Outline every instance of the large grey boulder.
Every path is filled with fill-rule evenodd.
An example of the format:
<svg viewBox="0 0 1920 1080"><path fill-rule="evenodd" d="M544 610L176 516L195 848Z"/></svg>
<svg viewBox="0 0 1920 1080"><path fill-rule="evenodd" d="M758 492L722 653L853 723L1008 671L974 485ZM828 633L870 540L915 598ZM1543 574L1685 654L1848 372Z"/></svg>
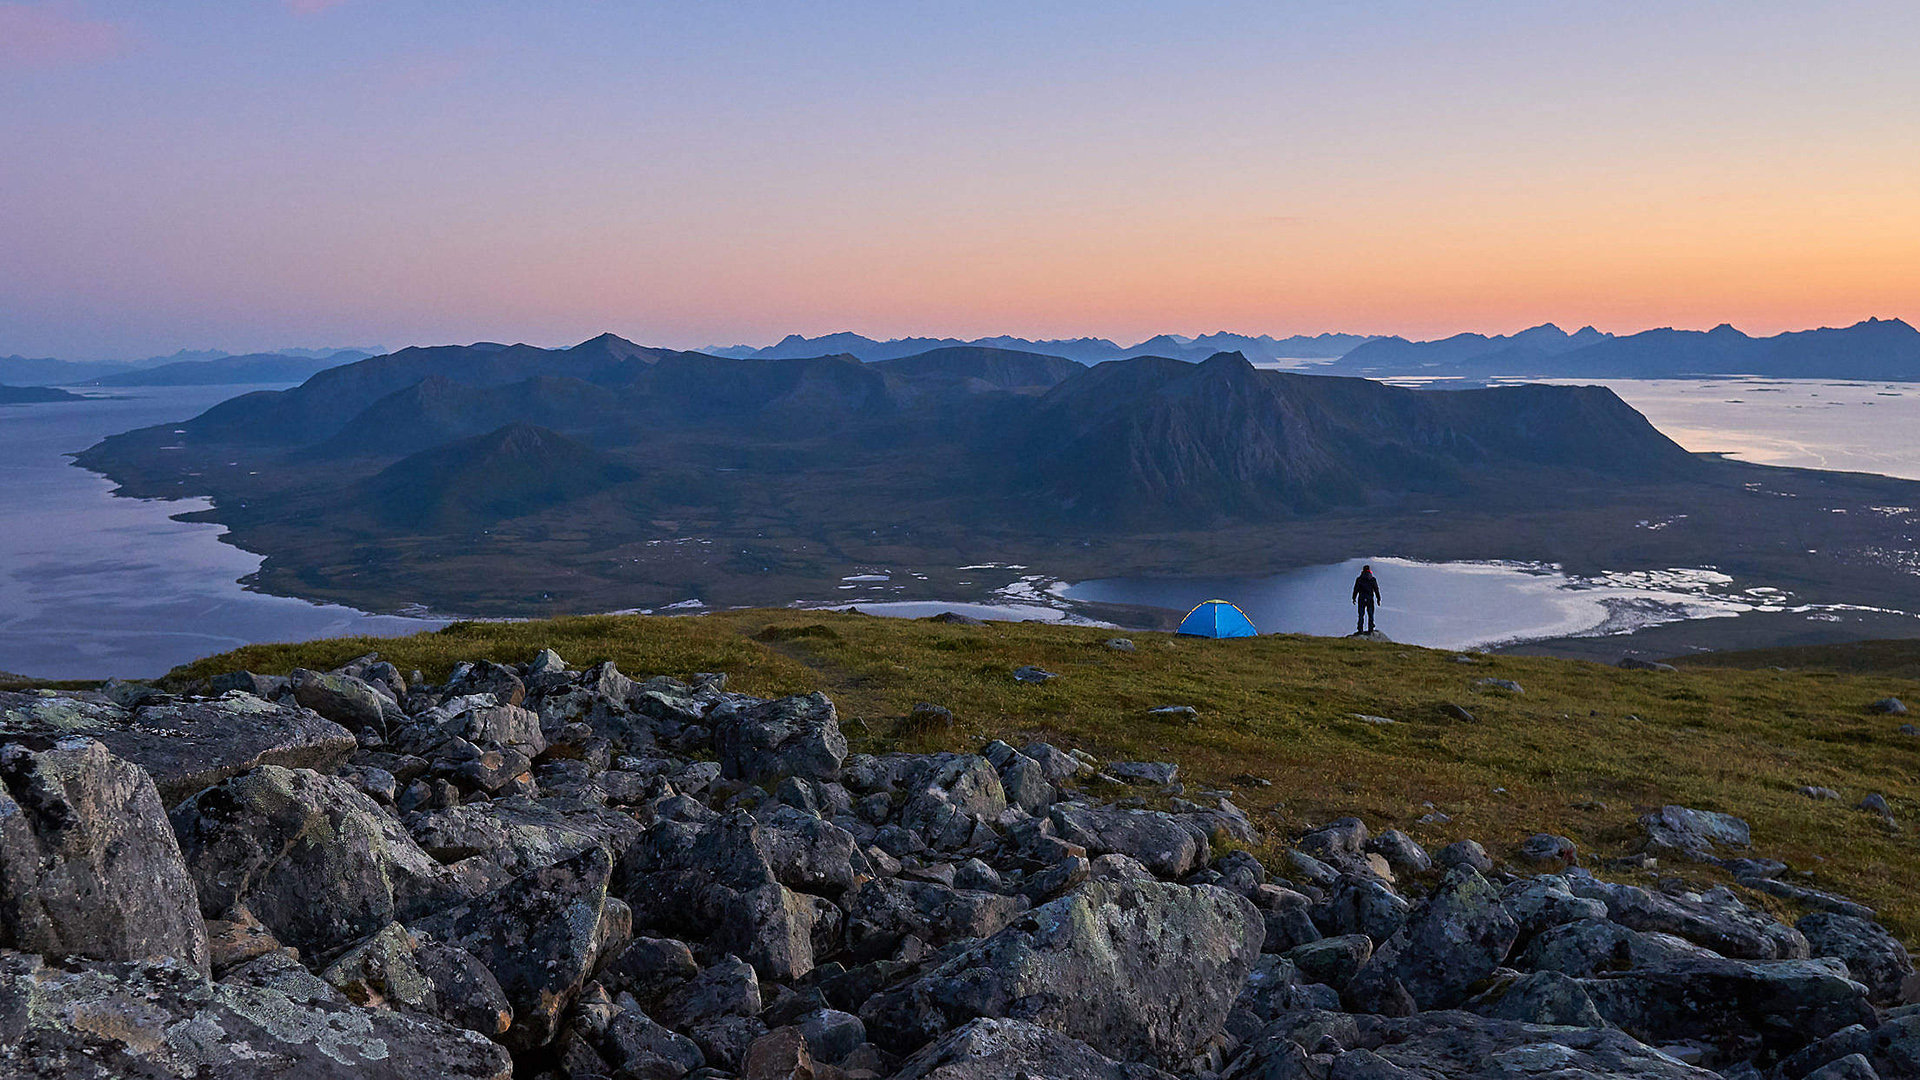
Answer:
<svg viewBox="0 0 1920 1080"><path fill-rule="evenodd" d="M1585 919L1550 928L1532 939L1514 962L1517 967L1530 971L1550 971L1581 978L1603 972L1662 966L1671 962L1700 958L1718 958L1719 954L1670 934L1632 930L1602 919Z"/></svg>
<svg viewBox="0 0 1920 1080"><path fill-rule="evenodd" d="M811 900L781 884L774 870L767 833L747 814L739 810L710 822L659 821L626 852L616 890L631 905L638 929L647 932L706 942L717 951L743 957L769 979L799 979L814 967L812 933L818 914Z"/></svg>
<svg viewBox="0 0 1920 1080"><path fill-rule="evenodd" d="M204 915L213 919L243 906L280 941L304 951L326 952L369 936L394 920L403 922L467 898L469 891L455 874L422 851L401 826L347 780L307 771L265 766L202 791L175 808L170 818Z"/></svg>
<svg viewBox="0 0 1920 1080"><path fill-rule="evenodd" d="M986 937L1004 928L1025 909L1025 902L1015 897L973 890L956 889L935 882L898 878L878 878L865 883L847 899L846 940L856 962L889 957L909 934L937 947L955 939Z"/></svg>
<svg viewBox="0 0 1920 1080"><path fill-rule="evenodd" d="M1049 1080L1169 1080L1168 1074L1144 1064L1115 1062L1083 1042L1037 1024L1015 1019L975 1019L927 1046L905 1062L893 1080L1026 1080L1043 1076Z"/></svg>
<svg viewBox="0 0 1920 1080"><path fill-rule="evenodd" d="M1672 805L1668 805L1642 817L1641 823L1646 832L1645 849L1655 855L1669 854L1698 861L1717 862L1722 851L1748 847L1751 841L1750 828L1744 820L1727 814Z"/></svg>
<svg viewBox="0 0 1920 1080"><path fill-rule="evenodd" d="M565 861L524 874L499 889L453 909L413 922L411 929L438 942L457 947L477 958L492 973L513 1009L513 1021L502 1040L517 1051L546 1045L558 1034L561 1017L602 962L623 947L631 935L632 918L625 904L607 895L613 860L605 850L596 847Z"/></svg>
<svg viewBox="0 0 1920 1080"><path fill-rule="evenodd" d="M952 851L967 845L972 839L979 822L993 820L1007 808L1008 802L999 776L986 758L976 755L952 755L936 762L921 779L917 789L910 794L900 814L900 824L919 833L932 847Z"/></svg>
<svg viewBox="0 0 1920 1080"><path fill-rule="evenodd" d="M901 1053L919 1048L949 1028L975 1018L1019 1018L1081 1040L1106 1056L1179 1067L1219 1032L1260 951L1264 931L1258 912L1243 898L1211 886L1189 887L1146 881L1092 881L1067 896L1043 906L913 982L870 999L860 1013L870 1034Z"/></svg>
<svg viewBox="0 0 1920 1080"><path fill-rule="evenodd" d="M302 706L356 733L367 730L383 732L389 715L398 711L394 705L364 680L349 675L327 674L297 667L288 674L289 686L294 699Z"/></svg>
<svg viewBox="0 0 1920 1080"><path fill-rule="evenodd" d="M143 770L110 754L102 743L82 737L49 741L41 739L0 744L0 947L53 956L72 954L104 960L173 959L204 973L209 970L208 938L194 888L155 786Z"/></svg>
<svg viewBox="0 0 1920 1080"><path fill-rule="evenodd" d="M1358 1023L1358 1045L1351 1045L1333 1058L1329 1076L1338 1080L1384 1080L1411 1076L1431 1080L1498 1080L1526 1076L1551 1077L1555 1080L1718 1080L1717 1074L1684 1064L1618 1030L1588 1029L1538 1025L1480 1017L1457 1011L1436 1011L1403 1018L1362 1017Z"/></svg>
<svg viewBox="0 0 1920 1080"><path fill-rule="evenodd" d="M1581 873L1568 876L1573 893L1605 902L1609 919L1630 929L1671 934L1693 942L1728 957L1761 960L1806 958L1809 954L1807 942L1798 931L1763 912L1749 908L1724 887L1701 892L1656 893L1630 885L1603 882Z"/></svg>
<svg viewBox="0 0 1920 1080"><path fill-rule="evenodd" d="M293 966L268 979L210 983L196 971L170 963L93 962L57 966L28 954L0 952L0 1075L25 1080L271 1080L296 1077L306 1080L508 1080L513 1070L507 1050L479 1035L426 1017L354 1005L322 981Z"/></svg>
<svg viewBox="0 0 1920 1080"><path fill-rule="evenodd" d="M822 780L838 780L848 745L837 724L837 711L824 694L817 693L793 696L732 709L726 716L718 709L713 716L713 740L724 776L755 782L788 776Z"/></svg>
<svg viewBox="0 0 1920 1080"><path fill-rule="evenodd" d="M358 746L350 731L310 710L293 704L270 702L250 693L233 691L212 699L164 699L129 709L98 695L40 691L0 694L0 740L18 736L85 736L103 743L111 753L146 770L167 808L208 785L266 764L330 772L345 762Z"/></svg>
<svg viewBox="0 0 1920 1080"><path fill-rule="evenodd" d="M417 846L441 862L449 863L477 855L485 856L511 876L566 859L598 845L620 852L637 840L645 829L633 816L601 807L513 797L462 804L442 810L414 812L403 820Z"/></svg>
<svg viewBox="0 0 1920 1080"><path fill-rule="evenodd" d="M1181 816L1161 811L1058 802L1048 811L1060 838L1081 846L1091 855L1122 854L1137 860L1162 879L1177 879L1208 865L1211 849L1207 831Z"/></svg>
<svg viewBox="0 0 1920 1080"><path fill-rule="evenodd" d="M424 1013L492 1038L508 1030L513 1016L512 1006L491 970L464 949L418 937L394 922L378 933L347 950L320 972L321 979L340 990L356 1004L398 1008Z"/></svg>
<svg viewBox="0 0 1920 1080"><path fill-rule="evenodd" d="M1920 985L1916 985L1914 965L1904 945L1881 926L1866 919L1827 912L1815 912L1800 919L1796 927L1806 939L1814 956L1838 958L1844 962L1853 978L1868 987L1873 1000L1882 1005L1898 1005L1920 996Z"/></svg>
<svg viewBox="0 0 1920 1080"><path fill-rule="evenodd" d="M1740 1060L1761 1052L1781 1055L1854 1024L1872 1025L1877 1021L1865 987L1851 979L1843 962L1831 959L1756 962L1728 959L1691 959L1660 967L1603 973L1582 982L1601 1015L1612 1024L1657 1042L1692 1040L1717 1047L1727 1060Z"/></svg>
<svg viewBox="0 0 1920 1080"><path fill-rule="evenodd" d="M1361 968L1344 992L1347 1000L1361 1010L1392 1015L1408 1011L1451 1008L1464 1001L1470 988L1493 972L1505 959L1518 935L1518 925L1502 904L1498 889L1468 866L1451 869L1438 889Z"/></svg>

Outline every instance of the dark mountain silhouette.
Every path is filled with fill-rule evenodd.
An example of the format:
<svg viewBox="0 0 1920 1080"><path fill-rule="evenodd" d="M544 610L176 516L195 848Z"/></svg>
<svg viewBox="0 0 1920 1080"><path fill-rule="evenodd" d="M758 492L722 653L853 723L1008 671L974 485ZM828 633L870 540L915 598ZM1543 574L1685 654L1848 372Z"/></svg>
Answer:
<svg viewBox="0 0 1920 1080"><path fill-rule="evenodd" d="M1621 337L1603 336L1589 329L1561 340L1531 331L1507 339L1466 334L1430 343L1387 338L1358 347L1331 367L1344 373L1371 375L1450 375L1470 378L1497 375L1638 378L1739 374L1782 377L1920 381L1920 332L1901 320L1870 319L1847 328L1824 328L1756 338L1724 324L1706 332L1663 328Z"/></svg>
<svg viewBox="0 0 1920 1080"><path fill-rule="evenodd" d="M461 528L525 516L605 489L637 475L633 469L547 428L520 422L406 457L360 484L361 506L380 521L403 527Z"/></svg>
<svg viewBox="0 0 1920 1080"><path fill-rule="evenodd" d="M15 355L0 358L0 385L27 386L72 385L101 377L123 373L132 369L133 365L123 362L75 362L49 358L31 358Z"/></svg>
<svg viewBox="0 0 1920 1080"><path fill-rule="evenodd" d="M1477 474L1535 472L1535 485L1547 474L1579 473L1619 481L1683 475L1698 469L1698 462L1605 388L1532 386L1449 392L1412 391L1363 380L1257 370L1238 353L1222 353L1196 366L1156 357L1104 364L1056 387L1038 402L1019 450L1045 491L1067 510L1106 520L1162 519L1170 511L1208 521L1302 513L1413 492L1458 493L1473 487Z"/></svg>
<svg viewBox="0 0 1920 1080"><path fill-rule="evenodd" d="M958 346L938 349L914 356L875 362L869 366L885 374L908 380L934 381L959 389L980 391L1003 390L1008 391L1051 387L1083 371L1082 365L1063 357L1008 349L971 346Z"/></svg>

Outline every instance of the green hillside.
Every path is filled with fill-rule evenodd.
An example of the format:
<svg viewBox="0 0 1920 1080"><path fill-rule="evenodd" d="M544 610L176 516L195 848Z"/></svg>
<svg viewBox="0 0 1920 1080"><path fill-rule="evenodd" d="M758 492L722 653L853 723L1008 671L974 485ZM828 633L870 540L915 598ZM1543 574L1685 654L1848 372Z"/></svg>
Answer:
<svg viewBox="0 0 1920 1080"><path fill-rule="evenodd" d="M236 668L279 674L297 666L325 669L370 651L438 681L463 658L518 662L549 646L575 665L611 658L625 672L646 675L725 671L733 689L763 695L824 689L835 700L855 749L977 747L983 739L1042 737L1115 757L1176 760L1189 789L1228 787L1259 822L1281 835L1352 812L1376 828L1401 827L1429 845L1472 836L1500 855L1534 831L1561 832L1598 859L1629 852L1643 811L1669 802L1734 813L1752 823L1755 851L1814 874L1793 880L1857 897L1910 941L1920 932L1920 837L1920 738L1898 734L1901 718L1872 713L1868 703L1892 695L1920 703L1920 680L1876 673L1699 667L1648 673L1543 657L1473 656L1392 644L1290 636L1214 641L1135 632L1133 653L1108 648L1109 629L1007 623L972 626L817 612L755 610L691 618L601 616L514 623L464 623L402 640L351 639L248 647L175 670L173 685ZM921 700L950 707L957 720L952 732L902 732L900 720ZM1906 830L1893 829L1852 805L1870 792L1883 793ZM1010 672L1032 663L1059 675L1041 686L1017 683ZM1195 707L1196 722L1164 722L1147 711L1167 704ZM1513 679L1525 690L1517 695L1474 685L1481 678ZM1814 800L1796 792L1804 784L1836 789L1842 800ZM1452 820L1420 825L1429 803ZM1462 706L1474 720L1449 718L1443 704ZM1395 724L1366 723L1352 714L1391 718Z"/></svg>

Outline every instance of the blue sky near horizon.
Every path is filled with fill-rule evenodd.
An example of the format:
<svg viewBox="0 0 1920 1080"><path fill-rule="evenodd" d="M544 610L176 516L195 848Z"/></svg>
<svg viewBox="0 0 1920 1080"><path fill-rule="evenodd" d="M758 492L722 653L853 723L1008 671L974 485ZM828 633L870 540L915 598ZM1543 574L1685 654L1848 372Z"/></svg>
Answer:
<svg viewBox="0 0 1920 1080"><path fill-rule="evenodd" d="M1547 320L1619 330L1731 321L1752 333L1920 313L1919 7L1908 3L945 3L657 3L350 0L34 0L0 10L0 355L133 356L197 347L506 340L567 343L606 329L649 343L692 347L823 333L1143 337L1156 331L1498 333Z"/></svg>

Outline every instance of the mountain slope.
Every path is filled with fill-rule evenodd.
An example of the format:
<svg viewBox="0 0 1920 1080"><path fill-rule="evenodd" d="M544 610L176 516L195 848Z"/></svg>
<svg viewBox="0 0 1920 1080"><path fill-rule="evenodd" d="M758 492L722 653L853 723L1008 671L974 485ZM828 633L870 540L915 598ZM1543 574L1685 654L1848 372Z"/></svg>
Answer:
<svg viewBox="0 0 1920 1080"><path fill-rule="evenodd" d="M91 379L90 386L174 386L301 382L324 370L367 358L369 354L349 350L316 358L273 353L232 356L213 359L180 361Z"/></svg>
<svg viewBox="0 0 1920 1080"><path fill-rule="evenodd" d="M405 458L376 474L359 487L365 509L381 520L404 527L457 528L518 517L544 510L634 477L633 470L551 430L517 422L485 434L449 443Z"/></svg>

